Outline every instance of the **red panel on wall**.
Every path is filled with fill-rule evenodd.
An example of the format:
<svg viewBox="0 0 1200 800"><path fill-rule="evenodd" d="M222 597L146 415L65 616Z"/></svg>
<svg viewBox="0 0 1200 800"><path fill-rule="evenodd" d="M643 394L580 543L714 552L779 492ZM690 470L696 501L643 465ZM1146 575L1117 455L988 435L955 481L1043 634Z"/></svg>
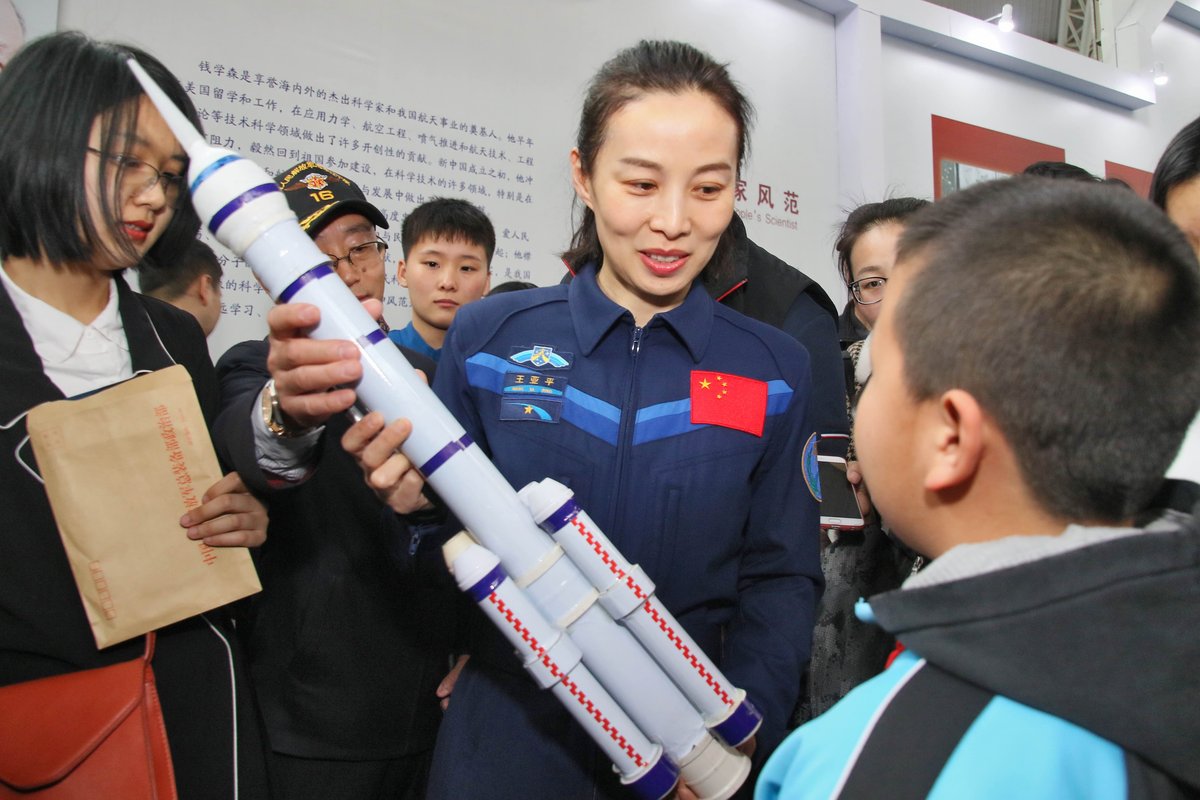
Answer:
<svg viewBox="0 0 1200 800"><path fill-rule="evenodd" d="M998 173L1016 174L1035 161L1065 161L1065 150L1060 148L931 114L933 153L934 185L934 199L942 197L944 169L955 163Z"/></svg>
<svg viewBox="0 0 1200 800"><path fill-rule="evenodd" d="M1105 160L1105 177L1119 179L1130 185L1141 197L1148 199L1151 181L1153 173Z"/></svg>

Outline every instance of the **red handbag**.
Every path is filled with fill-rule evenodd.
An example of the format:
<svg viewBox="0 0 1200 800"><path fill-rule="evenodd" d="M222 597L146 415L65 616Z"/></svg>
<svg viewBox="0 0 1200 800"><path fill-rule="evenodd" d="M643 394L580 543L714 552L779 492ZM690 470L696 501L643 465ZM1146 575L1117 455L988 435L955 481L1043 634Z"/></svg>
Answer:
<svg viewBox="0 0 1200 800"><path fill-rule="evenodd" d="M151 664L156 634L148 633L143 657L105 667L81 671L0 687L0 799L75 800L116 797L125 800L175 800L177 795L166 733Z"/></svg>

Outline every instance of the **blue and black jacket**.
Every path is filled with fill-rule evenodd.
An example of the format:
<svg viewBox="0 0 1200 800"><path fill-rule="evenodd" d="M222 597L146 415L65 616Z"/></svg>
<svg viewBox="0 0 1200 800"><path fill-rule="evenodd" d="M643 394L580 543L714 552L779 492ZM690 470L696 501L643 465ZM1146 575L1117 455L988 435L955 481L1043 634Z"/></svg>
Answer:
<svg viewBox="0 0 1200 800"><path fill-rule="evenodd" d="M909 648L886 672L855 690L832 709L792 734L765 766L754 797L763 800L840 797L941 798L1171 798L1200 796L1200 635L1200 529L1192 516L1168 531L1138 532L1031 562L957 580L882 594L870 599L870 614Z"/></svg>

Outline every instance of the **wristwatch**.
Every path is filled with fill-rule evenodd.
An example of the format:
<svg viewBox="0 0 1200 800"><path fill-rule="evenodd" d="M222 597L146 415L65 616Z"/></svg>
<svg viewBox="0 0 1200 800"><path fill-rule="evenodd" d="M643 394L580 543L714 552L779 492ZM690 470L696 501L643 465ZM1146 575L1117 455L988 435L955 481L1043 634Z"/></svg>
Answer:
<svg viewBox="0 0 1200 800"><path fill-rule="evenodd" d="M261 410L264 423L269 431L276 436L283 438L295 438L303 436L313 431L315 427L310 427L297 430L288 426L283 414L275 387L274 378L267 381L261 400Z"/></svg>

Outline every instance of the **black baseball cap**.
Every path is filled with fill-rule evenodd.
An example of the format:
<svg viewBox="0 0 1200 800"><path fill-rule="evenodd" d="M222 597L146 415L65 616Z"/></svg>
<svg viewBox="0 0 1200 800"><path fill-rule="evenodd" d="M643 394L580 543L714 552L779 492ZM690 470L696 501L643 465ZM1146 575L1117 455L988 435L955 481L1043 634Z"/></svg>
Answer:
<svg viewBox="0 0 1200 800"><path fill-rule="evenodd" d="M348 213L360 213L376 225L386 229L389 225L383 213L366 199L360 188L352 181L336 172L312 161L304 161L277 175L276 180L302 227L310 236L314 236L327 224L336 218Z"/></svg>

